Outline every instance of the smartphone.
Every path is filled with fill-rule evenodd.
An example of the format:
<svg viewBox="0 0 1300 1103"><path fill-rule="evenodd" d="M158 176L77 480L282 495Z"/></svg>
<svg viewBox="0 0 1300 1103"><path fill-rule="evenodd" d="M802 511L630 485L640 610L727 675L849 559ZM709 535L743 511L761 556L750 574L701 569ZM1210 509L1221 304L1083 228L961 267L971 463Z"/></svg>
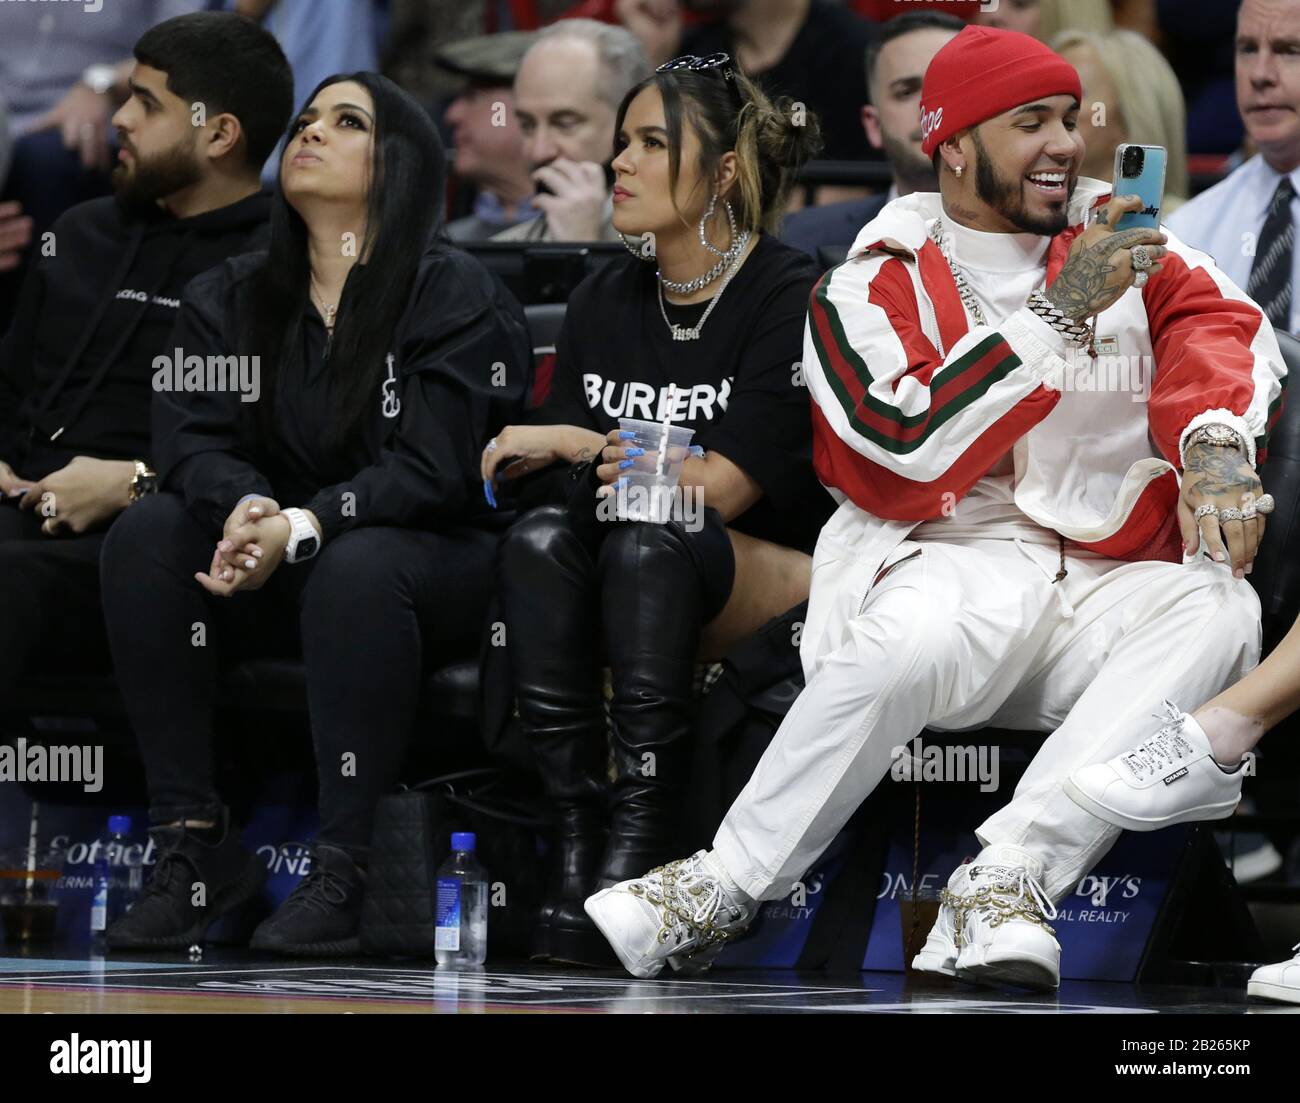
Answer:
<svg viewBox="0 0 1300 1103"><path fill-rule="evenodd" d="M1117 196L1136 194L1143 200L1143 210L1124 214L1115 226L1116 230L1159 227L1165 180L1167 153L1164 147L1124 143L1117 148L1115 156L1112 193Z"/></svg>

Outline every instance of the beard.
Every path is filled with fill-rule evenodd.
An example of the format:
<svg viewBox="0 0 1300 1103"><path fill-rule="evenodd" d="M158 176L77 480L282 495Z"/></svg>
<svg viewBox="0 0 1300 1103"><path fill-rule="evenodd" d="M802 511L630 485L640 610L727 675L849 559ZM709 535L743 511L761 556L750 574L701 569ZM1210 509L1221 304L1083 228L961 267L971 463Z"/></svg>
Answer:
<svg viewBox="0 0 1300 1103"><path fill-rule="evenodd" d="M191 140L181 139L171 147L148 159L141 158L134 149L129 150L134 156L133 169L120 162L112 170L112 183L116 199L120 207L129 214L140 215L158 211L158 201L198 182L203 177Z"/></svg>
<svg viewBox="0 0 1300 1103"><path fill-rule="evenodd" d="M1068 197L1072 197L1076 184L1071 184L1067 193L1067 203L1061 210L1042 216L1031 215L1025 203L1025 180L1002 177L989 156L976 131L971 131L976 151L976 169L975 180L977 196L1022 231L1040 236L1054 237L1068 227Z"/></svg>
<svg viewBox="0 0 1300 1103"><path fill-rule="evenodd" d="M918 133L902 140L881 129L882 149L896 177L913 191L922 192L937 192L939 188L938 176L931 161L916 149L921 137Z"/></svg>

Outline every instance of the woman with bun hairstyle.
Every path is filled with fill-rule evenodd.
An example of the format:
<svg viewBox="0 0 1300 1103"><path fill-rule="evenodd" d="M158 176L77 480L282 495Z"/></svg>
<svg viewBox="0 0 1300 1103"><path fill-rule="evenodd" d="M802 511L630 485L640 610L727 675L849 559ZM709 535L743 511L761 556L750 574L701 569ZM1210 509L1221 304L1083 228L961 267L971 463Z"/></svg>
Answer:
<svg viewBox="0 0 1300 1103"><path fill-rule="evenodd" d="M502 540L498 570L513 686L523 729L535 752L555 813L554 869L534 957L581 964L614 964L614 957L581 906L586 895L670 858L681 844L682 802L690 768L693 683L697 656L711 657L807 598L815 537L834 504L812 473L810 408L800 364L808 296L819 273L808 258L773 236L795 171L818 147L817 121L790 102L773 104L722 55L672 60L628 92L617 114L613 222L634 255L607 265L576 288L567 307L550 394L528 424L504 428L482 453L485 490L518 488L527 510ZM692 428L697 449L682 465L681 492L668 523L616 520L604 497L618 497L619 479L640 453L619 436L620 416ZM612 672L613 781L609 770L601 668Z"/></svg>

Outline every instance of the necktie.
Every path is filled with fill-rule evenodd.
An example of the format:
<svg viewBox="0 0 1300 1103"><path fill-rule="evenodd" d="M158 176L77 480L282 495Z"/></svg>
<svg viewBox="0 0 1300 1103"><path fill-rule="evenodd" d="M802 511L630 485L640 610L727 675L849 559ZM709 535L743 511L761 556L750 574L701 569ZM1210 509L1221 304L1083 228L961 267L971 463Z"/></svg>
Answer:
<svg viewBox="0 0 1300 1103"><path fill-rule="evenodd" d="M1260 236L1247 286L1247 293L1261 308L1275 328L1289 332L1292 296L1293 251L1295 230L1290 204L1296 193L1288 177L1283 176L1275 191Z"/></svg>

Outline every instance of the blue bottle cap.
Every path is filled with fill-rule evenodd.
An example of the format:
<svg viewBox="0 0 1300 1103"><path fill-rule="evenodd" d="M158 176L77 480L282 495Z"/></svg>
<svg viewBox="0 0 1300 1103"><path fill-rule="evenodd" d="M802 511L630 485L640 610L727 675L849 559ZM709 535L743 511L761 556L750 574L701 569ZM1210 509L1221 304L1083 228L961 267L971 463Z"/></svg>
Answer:
<svg viewBox="0 0 1300 1103"><path fill-rule="evenodd" d="M472 832L453 832L451 838L451 846L453 851L476 851L476 834Z"/></svg>
<svg viewBox="0 0 1300 1103"><path fill-rule="evenodd" d="M126 815L114 815L109 817L108 822L108 829L111 834L115 834L128 835L131 830L131 817Z"/></svg>

